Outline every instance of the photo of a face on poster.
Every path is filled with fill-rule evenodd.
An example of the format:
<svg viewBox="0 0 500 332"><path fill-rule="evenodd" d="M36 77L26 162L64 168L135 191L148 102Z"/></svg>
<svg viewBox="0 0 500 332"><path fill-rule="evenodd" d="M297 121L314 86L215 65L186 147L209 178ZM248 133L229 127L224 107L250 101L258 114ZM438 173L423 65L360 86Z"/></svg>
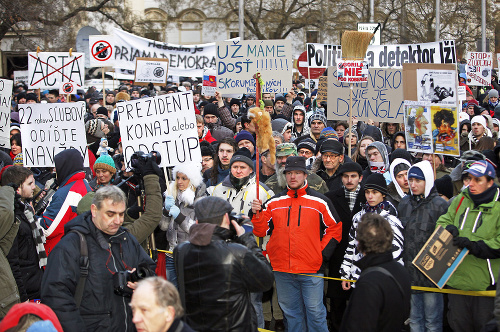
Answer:
<svg viewBox="0 0 500 332"><path fill-rule="evenodd" d="M430 106L425 104L414 101L405 101L405 122L407 146L407 151L430 153L432 153L432 141L431 118L431 113Z"/></svg>
<svg viewBox="0 0 500 332"><path fill-rule="evenodd" d="M432 130L434 153L453 155L457 156L460 155L459 145L459 141L457 108L441 105L431 105L432 126Z"/></svg>
<svg viewBox="0 0 500 332"><path fill-rule="evenodd" d="M456 87L456 71L446 70L417 69L417 86L418 102L426 102L443 104L448 105L455 105L457 96Z"/></svg>

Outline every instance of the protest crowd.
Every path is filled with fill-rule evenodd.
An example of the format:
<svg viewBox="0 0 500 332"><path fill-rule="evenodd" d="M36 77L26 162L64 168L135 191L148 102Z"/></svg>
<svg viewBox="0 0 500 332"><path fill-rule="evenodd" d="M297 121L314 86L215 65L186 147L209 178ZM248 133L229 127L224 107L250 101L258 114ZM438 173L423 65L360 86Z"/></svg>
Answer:
<svg viewBox="0 0 500 332"><path fill-rule="evenodd" d="M443 112L433 118L437 137L460 137L457 156L410 151L407 140L411 125L424 131L433 124L417 113L413 123L380 122L376 119L339 118L329 117L327 101L317 102L318 91L306 89L303 79L294 80L287 93L244 94L241 98L228 98L218 91L212 96L203 95L201 79L187 78L162 86L136 86L127 81L112 91L92 87L67 96L56 90L36 91L17 81L13 85L10 120L10 148L0 150L0 276L0 331L19 331L31 325L41 331L255 331L259 328L277 331L496 331L500 325L500 298L445 291L496 291L500 270L500 111L498 78L494 72L489 86L466 90L467 97L458 111L458 121ZM127 161L122 143L120 104L179 93L192 95L201 162L185 162L169 168L159 167L165 151L136 153ZM27 156L23 154L22 116L19 110L28 104L78 103L83 103L88 166L78 149L66 149L53 156L54 167L26 167ZM469 251L447 282L444 293L418 289L414 286L438 289L434 283L412 263L438 225L450 232L455 246ZM254 112L268 113L273 147L260 149ZM456 80L465 87L467 78L461 72Z"/></svg>

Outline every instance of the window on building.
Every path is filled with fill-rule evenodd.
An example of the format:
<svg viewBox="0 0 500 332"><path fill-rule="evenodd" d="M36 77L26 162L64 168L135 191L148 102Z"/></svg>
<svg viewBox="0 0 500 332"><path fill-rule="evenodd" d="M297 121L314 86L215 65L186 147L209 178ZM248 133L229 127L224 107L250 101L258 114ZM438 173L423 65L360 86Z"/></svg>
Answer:
<svg viewBox="0 0 500 332"><path fill-rule="evenodd" d="M156 41L161 41L161 37L159 32L149 32L145 33L145 38L150 39Z"/></svg>
<svg viewBox="0 0 500 332"><path fill-rule="evenodd" d="M318 43L319 37L319 32L317 31L306 31L306 43Z"/></svg>
<svg viewBox="0 0 500 332"><path fill-rule="evenodd" d="M239 31L231 31L230 34L230 39L236 38L239 37Z"/></svg>

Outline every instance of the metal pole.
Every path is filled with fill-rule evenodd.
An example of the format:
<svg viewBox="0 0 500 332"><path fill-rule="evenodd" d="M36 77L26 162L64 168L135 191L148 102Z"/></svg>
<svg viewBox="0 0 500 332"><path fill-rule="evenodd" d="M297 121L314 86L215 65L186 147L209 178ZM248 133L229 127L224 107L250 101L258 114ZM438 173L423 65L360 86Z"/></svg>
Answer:
<svg viewBox="0 0 500 332"><path fill-rule="evenodd" d="M481 48L482 52L487 52L486 47L486 0L482 0L481 3L481 17L482 15L481 24L481 35L482 33L481 42Z"/></svg>
<svg viewBox="0 0 500 332"><path fill-rule="evenodd" d="M244 40L244 0L239 0L239 34L240 40Z"/></svg>
<svg viewBox="0 0 500 332"><path fill-rule="evenodd" d="M370 13L369 22L374 22L374 0L370 0Z"/></svg>
<svg viewBox="0 0 500 332"><path fill-rule="evenodd" d="M435 41L439 41L440 37L440 0L436 0L436 20L435 37Z"/></svg>

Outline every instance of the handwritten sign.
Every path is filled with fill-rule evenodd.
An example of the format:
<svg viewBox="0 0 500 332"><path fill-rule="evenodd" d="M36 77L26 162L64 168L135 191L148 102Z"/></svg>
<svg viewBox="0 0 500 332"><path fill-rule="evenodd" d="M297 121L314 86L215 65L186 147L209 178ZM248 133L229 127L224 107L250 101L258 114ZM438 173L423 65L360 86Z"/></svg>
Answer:
<svg viewBox="0 0 500 332"><path fill-rule="evenodd" d="M253 40L245 40L243 41L231 41L217 42L216 51L217 75L217 90L223 93L255 93L256 84L253 75L259 72L264 82L262 87L262 92L276 93L284 93L288 91L292 85L292 67L293 69L291 42L290 40L269 40L265 41Z"/></svg>
<svg viewBox="0 0 500 332"><path fill-rule="evenodd" d="M84 120L84 116L86 112L86 107L84 102L70 103L26 104L18 105L19 111L24 164L25 167L54 167L54 156L65 149L73 148L77 150L82 154L84 161L84 165L88 167L88 154Z"/></svg>
<svg viewBox="0 0 500 332"><path fill-rule="evenodd" d="M467 63L466 67L467 81L467 85L478 86L487 86L491 84L491 75L493 62L493 58L491 53L487 52L467 52Z"/></svg>
<svg viewBox="0 0 500 332"><path fill-rule="evenodd" d="M328 77L326 76L320 76L319 78L318 87L317 98L317 102L318 106L321 102L327 102L328 86Z"/></svg>
<svg viewBox="0 0 500 332"><path fill-rule="evenodd" d="M306 43L307 53L307 61L308 67L313 68L326 68L332 66L336 66L338 61L342 59L341 45L324 44L312 43Z"/></svg>
<svg viewBox="0 0 500 332"><path fill-rule="evenodd" d="M192 91L162 95L160 96L118 103L116 107L119 117L124 158L128 163L132 154L137 151L148 153L152 151L157 151L161 153L161 166L165 167L174 166L187 162L201 162L201 154L199 144Z"/></svg>
<svg viewBox="0 0 500 332"><path fill-rule="evenodd" d="M62 82L72 82L79 88L83 86L85 77L84 64L84 53L72 53L72 55L66 52L38 52L28 52L28 84L30 89L36 88L47 89L58 89Z"/></svg>
<svg viewBox="0 0 500 332"><path fill-rule="evenodd" d="M13 81L2 79L0 79L0 147L5 148L10 148L10 121L11 105L13 85Z"/></svg>
<svg viewBox="0 0 500 332"><path fill-rule="evenodd" d="M368 74L368 81L363 83L357 83L353 84L353 96L352 101L353 115L359 119L365 121L369 119L382 122L402 123L404 118L403 95L403 78L401 70L393 69L380 69L370 68ZM350 94L349 83L337 81L337 67L330 67L328 70L328 101L327 118L330 120L349 120Z"/></svg>

